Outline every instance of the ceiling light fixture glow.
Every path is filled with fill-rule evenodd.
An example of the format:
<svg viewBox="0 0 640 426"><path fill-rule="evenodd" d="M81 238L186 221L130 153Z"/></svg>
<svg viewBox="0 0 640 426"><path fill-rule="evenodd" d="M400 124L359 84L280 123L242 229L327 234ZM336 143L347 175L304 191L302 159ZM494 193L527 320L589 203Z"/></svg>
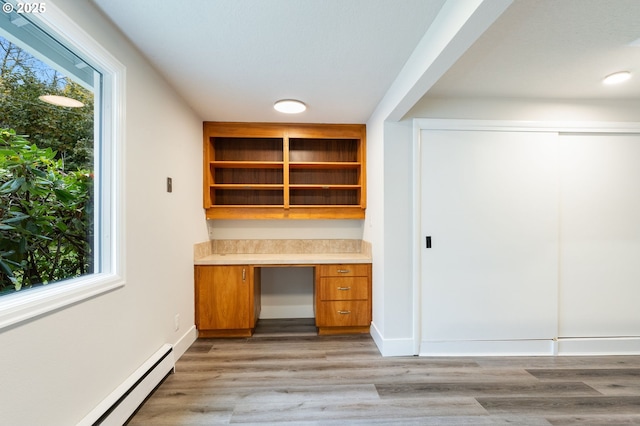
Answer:
<svg viewBox="0 0 640 426"><path fill-rule="evenodd" d="M84 103L74 99L68 97L55 95L43 95L38 97L42 101L53 105L72 108L76 108L83 107Z"/></svg>
<svg viewBox="0 0 640 426"><path fill-rule="evenodd" d="M628 71L620 71L622 72L618 72L611 74L604 78L603 83L607 85L613 85L621 83L626 81L630 79L632 74Z"/></svg>
<svg viewBox="0 0 640 426"><path fill-rule="evenodd" d="M297 100L291 99L283 99L275 102L274 107L277 111L284 113L291 114L295 114L300 113L306 110L306 105L302 102Z"/></svg>

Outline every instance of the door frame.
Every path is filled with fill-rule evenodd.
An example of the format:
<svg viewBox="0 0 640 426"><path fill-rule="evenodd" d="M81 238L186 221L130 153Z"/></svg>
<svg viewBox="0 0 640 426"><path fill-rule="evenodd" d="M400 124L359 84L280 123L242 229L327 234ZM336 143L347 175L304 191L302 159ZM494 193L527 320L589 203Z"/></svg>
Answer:
<svg viewBox="0 0 640 426"><path fill-rule="evenodd" d="M412 285L413 335L413 349L414 355L420 355L422 331L422 267L421 254L423 238L421 234L422 206L421 188L422 176L422 145L421 134L422 130L486 131L554 132L563 133L593 134L606 133L623 133L640 134L640 122L567 121L530 121L508 120L477 120L413 118L413 140L412 153L413 157L412 172L413 188L412 247L412 271L413 281Z"/></svg>

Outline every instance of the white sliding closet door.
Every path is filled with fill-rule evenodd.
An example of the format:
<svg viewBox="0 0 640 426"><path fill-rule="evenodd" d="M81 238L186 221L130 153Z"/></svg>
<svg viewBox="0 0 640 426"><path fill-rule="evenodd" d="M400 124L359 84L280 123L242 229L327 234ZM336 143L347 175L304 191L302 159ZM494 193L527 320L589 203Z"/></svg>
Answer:
<svg viewBox="0 0 640 426"><path fill-rule="evenodd" d="M596 134L560 135L561 181L561 263L559 337L591 337L640 336L640 135L610 134Z"/></svg>
<svg viewBox="0 0 640 426"><path fill-rule="evenodd" d="M421 354L440 353L429 349L431 343L483 341L552 340L557 332L558 236L558 204L557 133L546 132L492 131L453 131L421 130L421 225L422 229L421 296ZM425 236L432 236L432 248L425 248Z"/></svg>

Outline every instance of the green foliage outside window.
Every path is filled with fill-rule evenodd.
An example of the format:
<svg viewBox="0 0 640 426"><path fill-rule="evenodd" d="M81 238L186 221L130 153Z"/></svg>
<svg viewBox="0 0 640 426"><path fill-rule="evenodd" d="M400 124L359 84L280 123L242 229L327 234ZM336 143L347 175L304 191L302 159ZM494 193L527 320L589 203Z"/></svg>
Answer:
<svg viewBox="0 0 640 426"><path fill-rule="evenodd" d="M92 223L91 200L93 177L89 170L66 172L62 169L62 159L55 159L55 152L50 148L43 149L31 144L24 138L7 129L0 129L0 277L2 281L1 291L13 291L32 286L60 280L90 272L92 268L91 259Z"/></svg>
<svg viewBox="0 0 640 426"><path fill-rule="evenodd" d="M78 276L93 272L93 111L93 94L37 60L0 36L0 295ZM86 105L81 108L65 108L44 103L38 97L45 94L62 95L79 100Z"/></svg>

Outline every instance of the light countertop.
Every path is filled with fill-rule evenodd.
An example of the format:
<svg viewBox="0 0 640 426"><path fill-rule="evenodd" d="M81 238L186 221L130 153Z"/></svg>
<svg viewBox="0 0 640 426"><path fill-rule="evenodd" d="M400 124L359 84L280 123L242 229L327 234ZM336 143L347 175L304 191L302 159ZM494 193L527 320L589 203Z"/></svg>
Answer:
<svg viewBox="0 0 640 426"><path fill-rule="evenodd" d="M249 254L212 254L195 260L194 265L236 265L241 264L264 265L302 265L325 264L371 263L371 257L365 254L359 253L283 253L277 254L255 253Z"/></svg>
<svg viewBox="0 0 640 426"><path fill-rule="evenodd" d="M218 240L197 244L194 248L194 265L292 265L341 264L372 263L370 244L359 240Z"/></svg>

